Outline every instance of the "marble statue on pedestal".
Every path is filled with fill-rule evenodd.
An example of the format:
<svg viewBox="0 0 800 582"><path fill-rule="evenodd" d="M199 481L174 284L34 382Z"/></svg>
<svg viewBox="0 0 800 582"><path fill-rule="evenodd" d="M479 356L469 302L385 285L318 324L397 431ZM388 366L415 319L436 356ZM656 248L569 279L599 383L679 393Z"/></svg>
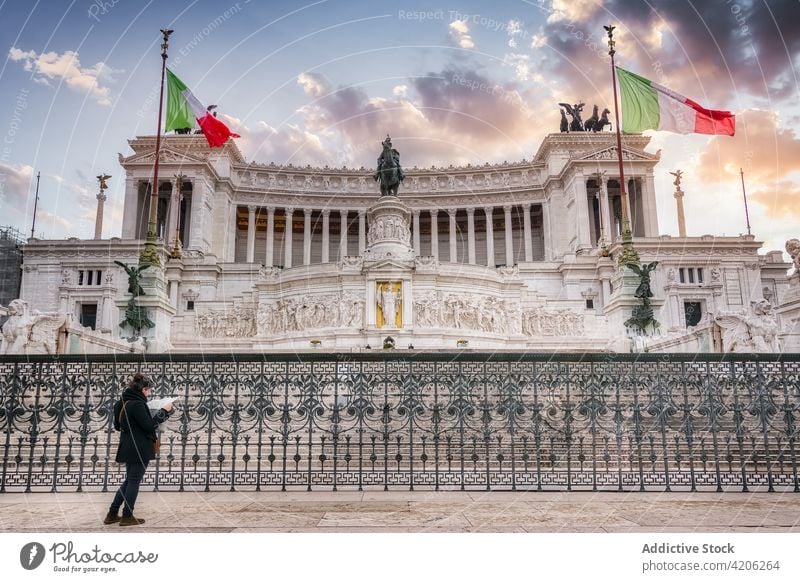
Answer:
<svg viewBox="0 0 800 582"><path fill-rule="evenodd" d="M777 337L778 333L778 324L770 303L765 300L751 302L749 310L738 313L721 314L714 319L722 331L723 348L724 352L742 353L759 352L763 353L778 352L779 348Z"/></svg>
<svg viewBox="0 0 800 582"><path fill-rule="evenodd" d="M57 350L58 333L66 323L67 315L55 313L43 313L31 310L27 301L16 299L10 302L7 308L0 308L0 314L7 314L9 318L2 327L3 342L0 346L0 354L43 354L54 355Z"/></svg>

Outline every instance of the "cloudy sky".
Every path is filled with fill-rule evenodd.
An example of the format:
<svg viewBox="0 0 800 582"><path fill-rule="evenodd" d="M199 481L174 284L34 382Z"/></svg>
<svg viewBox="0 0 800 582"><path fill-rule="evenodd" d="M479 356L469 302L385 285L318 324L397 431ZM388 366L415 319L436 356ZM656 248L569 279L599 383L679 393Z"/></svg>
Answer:
<svg viewBox="0 0 800 582"><path fill-rule="evenodd" d="M800 121L798 74L800 59L800 5L797 1L731 0L553 0L356 2L351 0L318 0L314 2L74 0L0 0L0 177L0 221L30 234L36 172L42 172L36 236L89 238L93 233L97 173L111 173L104 236L120 234L123 181L116 153L130 154L126 139L155 132L160 61L160 27L173 27L169 65L204 103L218 103L221 116L243 137L237 141L249 161L299 164L371 166L383 135L390 132L406 166L450 165L531 158L545 134L559 127L558 101L613 106L609 64L602 24L617 24L617 63L712 108L733 110L737 115L736 137L683 136L654 131L649 151L663 151L656 177L661 232L677 235L671 171L683 169L688 234L735 235L746 230L739 169L744 167L754 234L770 249L783 249L784 240L800 235L800 142L795 128Z"/></svg>

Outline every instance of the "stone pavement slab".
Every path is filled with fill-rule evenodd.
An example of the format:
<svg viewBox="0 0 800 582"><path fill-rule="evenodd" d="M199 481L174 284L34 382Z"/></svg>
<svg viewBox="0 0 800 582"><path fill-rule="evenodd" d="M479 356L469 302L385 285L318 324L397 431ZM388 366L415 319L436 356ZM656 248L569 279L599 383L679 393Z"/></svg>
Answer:
<svg viewBox="0 0 800 582"><path fill-rule="evenodd" d="M130 528L101 525L112 493L7 493L0 495L0 532L400 532L628 532L632 533L681 532L800 532L800 493L685 493L497 492L368 491L364 492L164 492L142 491L137 502L137 516L147 519L145 526Z"/></svg>

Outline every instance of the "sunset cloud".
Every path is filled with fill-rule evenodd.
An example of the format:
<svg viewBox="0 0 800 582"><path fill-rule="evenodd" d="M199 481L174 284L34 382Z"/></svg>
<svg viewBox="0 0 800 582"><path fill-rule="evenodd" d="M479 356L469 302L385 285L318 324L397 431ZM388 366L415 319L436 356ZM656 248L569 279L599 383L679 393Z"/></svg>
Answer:
<svg viewBox="0 0 800 582"><path fill-rule="evenodd" d="M62 54L51 52L38 54L35 50L25 51L12 46L8 55L10 60L23 63L24 70L32 72L34 81L50 86L52 81L62 81L74 91L87 94L101 105L107 106L111 105L110 91L109 87L102 86L100 82L114 82L114 76L124 71L112 68L103 62L99 62L90 67L82 67L77 52L67 51Z"/></svg>
<svg viewBox="0 0 800 582"><path fill-rule="evenodd" d="M347 155L349 165L371 165L381 136L389 132L399 148L404 141L414 145L404 150L404 164L425 166L434 163L475 163L488 160L530 157L534 145L545 133L540 122L543 112L533 109L530 103L546 103L533 94L524 93L513 83L499 83L470 69L449 66L443 70L411 79L389 98L373 98L361 87L341 87L336 89L321 75L307 75L302 83L307 95L315 99L299 110L305 127L327 144L339 146Z"/></svg>
<svg viewBox="0 0 800 582"><path fill-rule="evenodd" d="M466 49L471 49L475 47L475 44L472 38L469 34L469 26L466 21L456 20L449 24L449 33L452 40L460 47Z"/></svg>
<svg viewBox="0 0 800 582"><path fill-rule="evenodd" d="M749 110L737 115L736 135L732 137L718 136L711 139L699 156L698 172L701 179L711 181L719 181L739 179L739 170L743 168L749 181L760 183L771 182L776 183L786 178L792 172L800 170L800 139L792 128L782 126L778 115L773 112L758 110Z"/></svg>

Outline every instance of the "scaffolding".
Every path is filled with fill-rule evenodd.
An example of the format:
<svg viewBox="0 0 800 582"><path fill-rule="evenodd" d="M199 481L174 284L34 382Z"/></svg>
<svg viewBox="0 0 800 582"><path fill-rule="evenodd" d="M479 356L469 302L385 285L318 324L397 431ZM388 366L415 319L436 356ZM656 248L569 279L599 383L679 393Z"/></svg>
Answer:
<svg viewBox="0 0 800 582"><path fill-rule="evenodd" d="M7 306L10 301L19 297L21 282L21 270L25 240L21 232L16 228L9 226L0 226L0 305Z"/></svg>

